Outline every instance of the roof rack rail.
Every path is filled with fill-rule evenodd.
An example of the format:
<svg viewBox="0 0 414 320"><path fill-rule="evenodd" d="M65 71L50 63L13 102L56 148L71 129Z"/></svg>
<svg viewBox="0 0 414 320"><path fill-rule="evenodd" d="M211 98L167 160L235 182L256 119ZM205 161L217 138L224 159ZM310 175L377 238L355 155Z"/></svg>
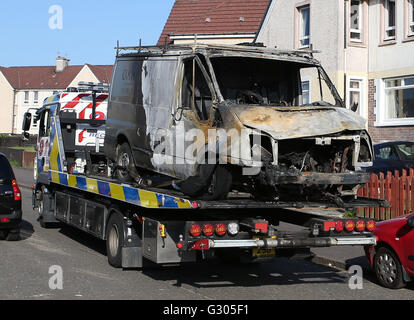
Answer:
<svg viewBox="0 0 414 320"><path fill-rule="evenodd" d="M189 50L196 51L197 49L204 50L224 50L241 52L242 51L246 52L259 53L278 55L293 55L309 59L313 59L313 53L320 53L320 51L313 50L312 48L296 50L288 50L273 48L269 48L260 43L254 44L241 43L236 45L209 44L201 43L175 44L168 44L161 46L141 46L143 45L136 46L120 47L118 41L116 49L118 57L121 51L135 51L134 54L164 54L169 50Z"/></svg>

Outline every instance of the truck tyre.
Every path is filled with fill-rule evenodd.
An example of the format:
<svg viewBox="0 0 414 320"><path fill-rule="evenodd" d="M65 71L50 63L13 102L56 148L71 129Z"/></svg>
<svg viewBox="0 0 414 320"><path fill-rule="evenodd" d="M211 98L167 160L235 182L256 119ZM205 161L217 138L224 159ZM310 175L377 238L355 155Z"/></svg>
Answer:
<svg viewBox="0 0 414 320"><path fill-rule="evenodd" d="M232 184L232 175L229 169L225 166L220 165L216 166L212 165L203 165L200 169L200 176L196 177L191 177L179 184L181 191L187 195L194 198L198 198L201 200L221 200L226 198Z"/></svg>
<svg viewBox="0 0 414 320"><path fill-rule="evenodd" d="M60 227L60 223L56 222L45 222L44 219L44 214L45 212L50 210L50 201L45 195L44 187L42 187L40 198L37 209L38 209L39 221L40 226L43 228L47 229L52 228L56 228Z"/></svg>
<svg viewBox="0 0 414 320"><path fill-rule="evenodd" d="M137 176L138 174L136 170L131 149L128 143L125 142L120 145L118 145L117 150L117 156L116 163L118 167L116 170L116 176L120 181L125 183L134 181L133 175Z"/></svg>
<svg viewBox="0 0 414 320"><path fill-rule="evenodd" d="M405 286L403 279L402 267L400 262L397 256L393 251L386 247L381 247L377 252L374 259L374 268L376 276L381 285L387 288L392 289L397 289L401 288Z"/></svg>
<svg viewBox="0 0 414 320"><path fill-rule="evenodd" d="M107 255L108 261L110 265L116 268L122 268L122 249L124 242L124 225L122 216L115 212L110 216L108 223L106 231L106 241Z"/></svg>

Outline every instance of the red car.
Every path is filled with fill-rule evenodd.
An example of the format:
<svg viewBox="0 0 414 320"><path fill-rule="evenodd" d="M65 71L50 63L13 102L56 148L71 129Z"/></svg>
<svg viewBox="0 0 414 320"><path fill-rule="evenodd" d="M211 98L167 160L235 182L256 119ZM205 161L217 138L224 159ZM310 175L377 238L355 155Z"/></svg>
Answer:
<svg viewBox="0 0 414 320"><path fill-rule="evenodd" d="M374 232L377 238L377 245L364 247L370 264L374 270L377 278L381 285L388 288L395 289L404 287L406 283L414 280L414 213L402 217L377 223Z"/></svg>

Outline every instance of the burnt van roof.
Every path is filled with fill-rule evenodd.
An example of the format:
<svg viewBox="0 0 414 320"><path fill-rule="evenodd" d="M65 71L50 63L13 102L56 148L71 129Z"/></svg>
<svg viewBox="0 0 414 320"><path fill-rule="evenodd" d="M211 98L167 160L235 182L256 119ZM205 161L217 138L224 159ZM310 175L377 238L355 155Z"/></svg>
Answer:
<svg viewBox="0 0 414 320"><path fill-rule="evenodd" d="M287 60L311 64L321 64L312 55L318 51L306 50L286 50L267 48L262 46L246 45L217 45L196 43L198 44L167 45L165 46L146 46L116 47L117 51L117 57L139 56L148 57L152 56L156 57L163 56L173 56L190 55L196 53L200 53L212 57L238 56L249 57L255 57L273 59Z"/></svg>

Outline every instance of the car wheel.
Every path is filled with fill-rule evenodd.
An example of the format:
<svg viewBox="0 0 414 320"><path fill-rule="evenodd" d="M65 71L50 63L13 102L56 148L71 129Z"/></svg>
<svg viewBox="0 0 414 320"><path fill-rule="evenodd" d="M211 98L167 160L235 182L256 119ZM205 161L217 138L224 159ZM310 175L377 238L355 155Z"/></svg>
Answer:
<svg viewBox="0 0 414 320"><path fill-rule="evenodd" d="M135 173L136 177L138 174L136 170L131 149L128 143L125 142L117 147L117 157L116 162L117 166L116 173L118 179L122 182L133 182L134 180L133 176Z"/></svg>
<svg viewBox="0 0 414 320"><path fill-rule="evenodd" d="M374 268L376 276L381 285L387 288L393 289L397 289L401 288L405 286L403 279L402 268L401 264L398 258L394 252L388 248L382 246L377 252L374 259Z"/></svg>
<svg viewBox="0 0 414 320"><path fill-rule="evenodd" d="M6 238L7 241L17 241L21 239L20 234L20 229L15 229L17 230L9 230L8 234Z"/></svg>
<svg viewBox="0 0 414 320"><path fill-rule="evenodd" d="M6 239L8 235L8 231L4 230L0 230L0 240L4 240Z"/></svg>
<svg viewBox="0 0 414 320"><path fill-rule="evenodd" d="M106 241L107 255L108 261L110 265L116 268L122 268L122 253L123 241L124 237L123 236L124 232L123 221L122 217L118 213L113 213L109 219L107 228L106 233Z"/></svg>

